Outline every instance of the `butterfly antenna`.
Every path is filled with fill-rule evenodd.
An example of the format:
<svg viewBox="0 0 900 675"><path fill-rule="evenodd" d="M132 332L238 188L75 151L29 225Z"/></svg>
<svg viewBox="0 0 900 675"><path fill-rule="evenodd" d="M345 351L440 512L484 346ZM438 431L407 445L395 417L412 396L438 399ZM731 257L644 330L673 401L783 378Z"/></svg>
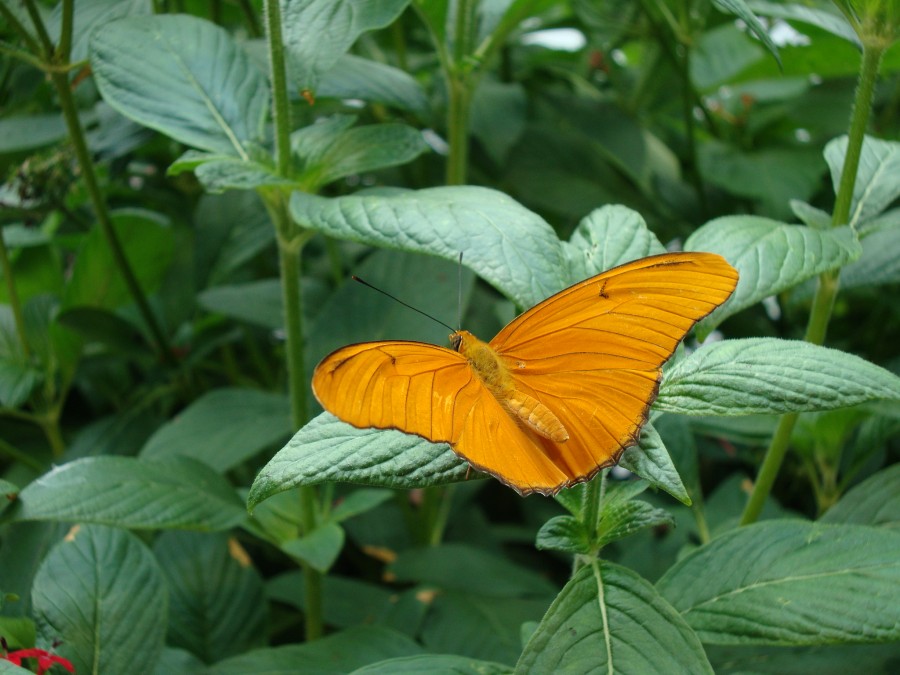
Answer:
<svg viewBox="0 0 900 675"><path fill-rule="evenodd" d="M402 305L430 319L447 328L455 334L456 330L440 320L425 312L405 302L385 291L377 287L354 275L352 275L352 279L388 297Z"/></svg>
<svg viewBox="0 0 900 675"><path fill-rule="evenodd" d="M458 277L458 330L462 328L461 314L462 310L462 279L461 272L463 256L463 252L461 250L459 254Z"/></svg>

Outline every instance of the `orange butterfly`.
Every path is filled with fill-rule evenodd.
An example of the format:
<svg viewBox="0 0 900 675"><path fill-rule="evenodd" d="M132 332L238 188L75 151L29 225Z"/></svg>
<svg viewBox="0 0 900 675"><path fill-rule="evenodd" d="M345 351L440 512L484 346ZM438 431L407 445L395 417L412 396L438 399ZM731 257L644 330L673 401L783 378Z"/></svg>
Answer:
<svg viewBox="0 0 900 675"><path fill-rule="evenodd" d="M312 382L313 392L326 411L357 427L393 428L449 445L476 469L492 475L524 496L536 492L549 496L568 486L591 479L600 469L616 464L626 447L636 444L660 385L662 366L694 324L728 299L737 284L738 274L721 256L708 253L667 253L623 264L565 289L518 316L487 344L463 329L450 335L451 349L413 341L384 341L349 345L329 354L316 368Z"/></svg>

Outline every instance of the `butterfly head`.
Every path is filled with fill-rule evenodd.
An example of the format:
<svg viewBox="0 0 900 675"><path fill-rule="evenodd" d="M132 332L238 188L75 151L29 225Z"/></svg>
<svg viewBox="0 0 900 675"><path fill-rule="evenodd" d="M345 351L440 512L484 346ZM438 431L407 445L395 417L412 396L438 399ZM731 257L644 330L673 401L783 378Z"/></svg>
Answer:
<svg viewBox="0 0 900 675"><path fill-rule="evenodd" d="M465 354L467 350L473 343L477 342L477 338L470 332L465 330L459 330L449 335L449 341L452 349L458 352Z"/></svg>

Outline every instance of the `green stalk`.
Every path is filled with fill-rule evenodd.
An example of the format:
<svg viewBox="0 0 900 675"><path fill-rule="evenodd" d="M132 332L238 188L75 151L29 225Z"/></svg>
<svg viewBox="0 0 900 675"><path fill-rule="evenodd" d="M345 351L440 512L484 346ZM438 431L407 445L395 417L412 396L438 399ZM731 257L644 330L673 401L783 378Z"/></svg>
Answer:
<svg viewBox="0 0 900 675"><path fill-rule="evenodd" d="M447 119L449 151L447 166L446 185L462 185L466 183L468 155L468 127L471 97L470 85L467 78L458 72L448 73L449 102Z"/></svg>
<svg viewBox="0 0 900 675"><path fill-rule="evenodd" d="M263 196L277 234L286 337L286 354L291 412L293 428L298 429L306 422L307 411L306 380L303 359L303 330L300 285L300 253L310 234L300 232L291 220L288 210L288 195L280 191L266 191ZM265 0L265 17L273 93L273 119L275 127L276 161L279 176L289 177L291 170L290 137L291 127L280 6L278 0ZM322 589L322 575L306 562L301 561L305 590L305 637L309 642L323 635ZM300 521L303 534L308 534L315 529L317 522L317 501L315 488L306 486L298 488L300 497Z"/></svg>
<svg viewBox="0 0 900 675"><path fill-rule="evenodd" d="M18 337L25 360L29 360L31 355L30 349L26 337L24 320L20 301L16 287L11 263L8 255L8 251L2 233L0 229L0 266L7 288L7 294L12 311Z"/></svg>
<svg viewBox="0 0 900 675"><path fill-rule="evenodd" d="M71 44L72 19L72 0L64 0L62 28L70 33L61 35L59 48L54 58L55 63L49 63L49 76L55 87L69 134L88 194L102 233L112 254L113 260L124 280L133 300L155 340L161 358L170 366L175 363L166 337L156 320L155 316L134 274L115 231L94 171L92 159L86 143L66 71L69 64L69 48ZM43 42L46 31L37 13L32 16L37 31ZM29 1L26 6L31 7L33 3Z"/></svg>
<svg viewBox="0 0 900 675"><path fill-rule="evenodd" d="M874 89L879 67L885 46L868 44L863 40L864 45L859 79L850 123L848 144L832 218L832 226L848 225L851 204L866 127L871 113ZM757 520L775 482L788 449L792 432L799 415L792 413L781 417L742 516L741 525L751 524ZM839 288L839 270L823 273L819 278L804 339L821 346L824 342L835 299Z"/></svg>

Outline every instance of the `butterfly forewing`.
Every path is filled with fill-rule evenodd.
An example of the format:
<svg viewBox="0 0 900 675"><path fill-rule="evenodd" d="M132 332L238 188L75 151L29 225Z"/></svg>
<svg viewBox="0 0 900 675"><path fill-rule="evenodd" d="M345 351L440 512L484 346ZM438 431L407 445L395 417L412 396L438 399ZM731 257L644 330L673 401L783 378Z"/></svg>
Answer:
<svg viewBox="0 0 900 675"><path fill-rule="evenodd" d="M466 360L457 352L430 344L406 341L388 341L350 345L328 355L316 368L312 383L314 394L325 409L341 419L357 427L396 428L435 441L454 442L460 433L466 416L478 399L482 385L475 377Z"/></svg>

